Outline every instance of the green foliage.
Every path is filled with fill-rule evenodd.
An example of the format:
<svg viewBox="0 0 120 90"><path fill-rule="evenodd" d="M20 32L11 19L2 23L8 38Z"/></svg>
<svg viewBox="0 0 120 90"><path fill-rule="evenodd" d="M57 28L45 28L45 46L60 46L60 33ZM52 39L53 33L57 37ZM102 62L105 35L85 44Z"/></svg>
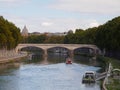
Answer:
<svg viewBox="0 0 120 90"><path fill-rule="evenodd" d="M116 17L118 18L114 18L113 20L109 21L105 24L98 27L98 29L96 33L96 40L95 41L96 45L97 45L101 48L103 49L104 48L107 50L111 50L115 51L118 50L119 52L120 48L120 17Z"/></svg>
<svg viewBox="0 0 120 90"><path fill-rule="evenodd" d="M78 29L77 28L74 34L72 33L69 34L69 33L65 36L64 43L71 44L69 43L78 44L94 44L95 36L97 28L90 28L86 30Z"/></svg>
<svg viewBox="0 0 120 90"><path fill-rule="evenodd" d="M28 37L27 40L28 43L43 43L45 41L46 37L45 35L32 35Z"/></svg>
<svg viewBox="0 0 120 90"><path fill-rule="evenodd" d="M1 16L0 17L0 48L12 49L15 48L20 41L21 39L20 29L18 28L12 23L6 20Z"/></svg>
<svg viewBox="0 0 120 90"><path fill-rule="evenodd" d="M105 47L106 51L110 51L119 52L120 50L120 16L113 19L114 20L109 21L103 25L99 26L100 27L89 28L85 30L80 29L76 29L75 33L69 33L65 36L64 43L71 44L69 43L76 44L95 44L102 49L104 49Z"/></svg>
<svg viewBox="0 0 120 90"><path fill-rule="evenodd" d="M75 35L73 33L68 33L65 37L64 39L64 43L67 44L75 43L75 41L73 40L75 40L74 37L75 39Z"/></svg>
<svg viewBox="0 0 120 90"><path fill-rule="evenodd" d="M63 43L64 39L64 36L58 36L52 35L54 36L48 36L43 34L41 35L32 35L28 36L28 38L26 40L27 43ZM25 41L25 38L24 39Z"/></svg>
<svg viewBox="0 0 120 90"><path fill-rule="evenodd" d="M44 43L52 43L57 44L60 43L58 44L63 43L64 39L64 36L58 36L52 35L54 36L48 36L45 41Z"/></svg>
<svg viewBox="0 0 120 90"><path fill-rule="evenodd" d="M118 79L109 78L111 82L110 83L106 85L108 90L120 90L120 80Z"/></svg>

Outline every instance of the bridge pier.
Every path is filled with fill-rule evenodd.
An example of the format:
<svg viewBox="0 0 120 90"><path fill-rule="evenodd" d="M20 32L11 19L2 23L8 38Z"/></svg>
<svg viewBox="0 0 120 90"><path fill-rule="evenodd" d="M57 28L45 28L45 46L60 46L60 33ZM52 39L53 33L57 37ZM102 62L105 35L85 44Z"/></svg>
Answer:
<svg viewBox="0 0 120 90"><path fill-rule="evenodd" d="M74 55L74 50L70 50L69 53L69 55L72 59Z"/></svg>
<svg viewBox="0 0 120 90"><path fill-rule="evenodd" d="M47 51L47 49L44 49L44 57L47 57L48 56Z"/></svg>
<svg viewBox="0 0 120 90"><path fill-rule="evenodd" d="M48 56L47 49L44 49L43 59L46 61Z"/></svg>

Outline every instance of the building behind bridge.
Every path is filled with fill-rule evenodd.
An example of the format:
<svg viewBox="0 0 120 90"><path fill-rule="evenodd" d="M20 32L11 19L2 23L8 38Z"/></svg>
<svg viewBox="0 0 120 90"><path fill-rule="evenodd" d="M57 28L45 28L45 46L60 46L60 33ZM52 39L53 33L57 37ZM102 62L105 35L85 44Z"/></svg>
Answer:
<svg viewBox="0 0 120 90"><path fill-rule="evenodd" d="M41 35L45 34L47 36L64 36L68 34L69 33L74 33L72 32L74 31L70 30L67 32L53 32L55 33L47 32L41 33L39 32L35 32L29 33L29 30L27 29L26 24L22 30L21 34L23 37L27 37L31 35Z"/></svg>

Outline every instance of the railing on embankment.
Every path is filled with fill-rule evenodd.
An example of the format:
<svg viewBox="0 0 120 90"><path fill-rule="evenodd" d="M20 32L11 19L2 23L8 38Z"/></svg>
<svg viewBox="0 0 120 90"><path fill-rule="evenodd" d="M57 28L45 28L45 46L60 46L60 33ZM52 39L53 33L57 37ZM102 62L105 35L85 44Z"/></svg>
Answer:
<svg viewBox="0 0 120 90"><path fill-rule="evenodd" d="M110 62L109 65L106 77L105 78L102 85L102 90L107 90L106 85L107 81L108 83L108 78L110 75L112 68L112 66Z"/></svg>

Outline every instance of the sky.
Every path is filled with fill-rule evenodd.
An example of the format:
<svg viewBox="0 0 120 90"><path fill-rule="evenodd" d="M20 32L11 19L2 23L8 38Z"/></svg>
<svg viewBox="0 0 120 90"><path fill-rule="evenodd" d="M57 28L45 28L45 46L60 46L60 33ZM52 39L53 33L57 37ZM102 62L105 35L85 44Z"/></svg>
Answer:
<svg viewBox="0 0 120 90"><path fill-rule="evenodd" d="M0 16L2 16L9 21L12 22L18 27L22 30L25 25L30 33L33 32L38 32L42 33L47 32L53 32L51 33L58 32L68 32L66 31L71 30L75 31L75 29L85 29L98 26L101 25L114 18L120 16L120 0L0 0Z"/></svg>

